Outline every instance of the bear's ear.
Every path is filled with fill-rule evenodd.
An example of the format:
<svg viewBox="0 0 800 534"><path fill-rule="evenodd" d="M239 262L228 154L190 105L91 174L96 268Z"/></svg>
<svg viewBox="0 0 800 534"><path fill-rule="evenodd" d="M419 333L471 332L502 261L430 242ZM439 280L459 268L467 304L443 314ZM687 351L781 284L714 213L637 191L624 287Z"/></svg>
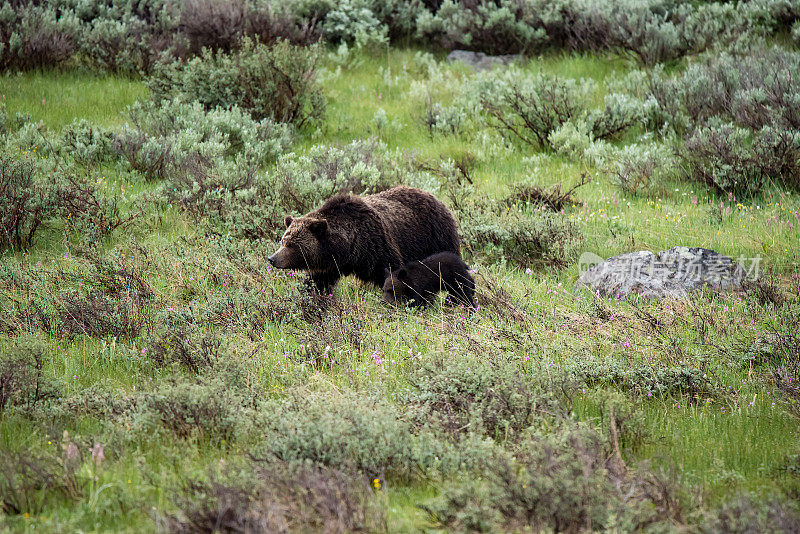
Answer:
<svg viewBox="0 0 800 534"><path fill-rule="evenodd" d="M324 235L327 230L328 226L327 220L323 219L315 219L310 221L308 227L310 231L316 235Z"/></svg>
<svg viewBox="0 0 800 534"><path fill-rule="evenodd" d="M284 220L284 221L286 228L288 228L294 220L292 216L289 216L287 215Z"/></svg>
<svg viewBox="0 0 800 534"><path fill-rule="evenodd" d="M388 267L384 269L384 279L389 278L391 274L391 271Z"/></svg>
<svg viewBox="0 0 800 534"><path fill-rule="evenodd" d="M397 278L403 280L408 278L408 274L406 268L402 268L395 272Z"/></svg>

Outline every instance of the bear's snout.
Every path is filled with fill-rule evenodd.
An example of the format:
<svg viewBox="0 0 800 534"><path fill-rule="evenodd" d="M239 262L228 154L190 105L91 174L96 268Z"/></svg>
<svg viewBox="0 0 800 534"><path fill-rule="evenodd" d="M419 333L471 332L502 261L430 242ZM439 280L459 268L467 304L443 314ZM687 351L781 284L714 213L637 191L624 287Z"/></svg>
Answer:
<svg viewBox="0 0 800 534"><path fill-rule="evenodd" d="M284 268L282 258L283 246L277 250L277 251L267 258L270 265L276 268Z"/></svg>

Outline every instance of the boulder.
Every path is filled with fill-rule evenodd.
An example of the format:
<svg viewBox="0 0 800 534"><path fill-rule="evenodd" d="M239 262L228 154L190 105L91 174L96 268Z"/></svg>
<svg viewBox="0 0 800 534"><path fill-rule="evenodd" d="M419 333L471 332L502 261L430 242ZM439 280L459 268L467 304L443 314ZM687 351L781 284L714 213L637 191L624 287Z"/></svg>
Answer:
<svg viewBox="0 0 800 534"><path fill-rule="evenodd" d="M505 66L510 64L520 58L520 55L506 55L490 56L480 52L475 52L463 50L453 50L447 57L448 62L454 62L456 61L464 63L474 68L479 71L491 69L496 66Z"/></svg>
<svg viewBox="0 0 800 534"><path fill-rule="evenodd" d="M581 258L581 269L583 273L575 284L579 287L587 287L606 297L623 297L630 294L635 294L652 298L662 298L666 297L679 298L706 287L721 291L739 290L746 275L744 269L731 258L708 249L696 247L675 247L655 254L648 251L641 251L623 254L596 263L585 254ZM590 255L600 260L596 255ZM585 270L591 264L595 264Z"/></svg>

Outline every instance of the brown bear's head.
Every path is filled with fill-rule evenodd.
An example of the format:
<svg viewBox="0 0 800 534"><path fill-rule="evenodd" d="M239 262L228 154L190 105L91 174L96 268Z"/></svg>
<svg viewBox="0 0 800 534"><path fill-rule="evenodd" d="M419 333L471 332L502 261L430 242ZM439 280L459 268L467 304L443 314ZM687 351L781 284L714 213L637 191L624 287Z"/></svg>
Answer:
<svg viewBox="0 0 800 534"><path fill-rule="evenodd" d="M309 217L302 217L295 219L288 215L285 219L286 230L281 240L280 248L272 255L268 259L271 265L277 268L283 269L323 270L330 265L325 265L326 259L323 251L325 247L320 245L327 239L328 229L328 224L326 220Z"/></svg>
<svg viewBox="0 0 800 534"><path fill-rule="evenodd" d="M386 269L385 272L386 277L383 287L383 293L382 302L389 304L394 304L398 301L404 299L406 295L408 287L408 272L404 267L393 271Z"/></svg>

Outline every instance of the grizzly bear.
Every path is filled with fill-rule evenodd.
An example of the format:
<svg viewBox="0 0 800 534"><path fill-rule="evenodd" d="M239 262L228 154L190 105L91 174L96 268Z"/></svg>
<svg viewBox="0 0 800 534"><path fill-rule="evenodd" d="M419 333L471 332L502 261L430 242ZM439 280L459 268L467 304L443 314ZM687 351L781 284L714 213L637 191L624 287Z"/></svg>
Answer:
<svg viewBox="0 0 800 534"><path fill-rule="evenodd" d="M409 262L399 269L392 271L387 271L383 289L383 302L392 304L399 300L407 299L412 300L414 306L426 305L439 291L447 291L454 302L458 302L470 308L474 306L474 280L469 273L469 268L457 253L445 252L432 255L420 261Z"/></svg>
<svg viewBox="0 0 800 534"><path fill-rule="evenodd" d="M361 280L382 287L386 269L396 269L410 261L423 259L437 252L447 251L461 254L456 224L452 215L443 203L427 192L406 186L399 186L376 194L364 196L339 195L328 200L318 209L298 218L285 217L286 229L279 248L268 260L275 268L307 270L310 274L309 282L314 290L328 293L340 277L353 274Z"/></svg>

